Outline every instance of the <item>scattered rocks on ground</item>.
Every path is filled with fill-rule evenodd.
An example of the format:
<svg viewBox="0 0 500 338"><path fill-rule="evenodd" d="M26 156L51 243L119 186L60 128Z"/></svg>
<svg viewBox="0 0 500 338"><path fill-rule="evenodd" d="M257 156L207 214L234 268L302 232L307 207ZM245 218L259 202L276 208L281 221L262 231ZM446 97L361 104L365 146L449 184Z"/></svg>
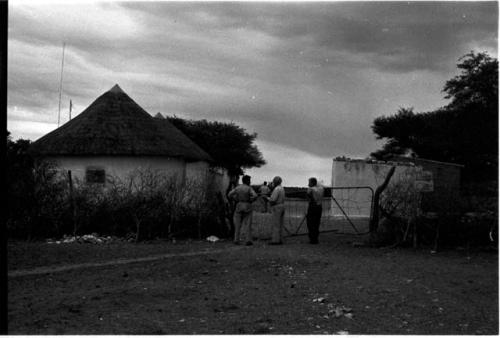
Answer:
<svg viewBox="0 0 500 338"><path fill-rule="evenodd" d="M317 298L316 298L311 301L313 302L324 303L326 299L327 298L321 297Z"/></svg>
<svg viewBox="0 0 500 338"><path fill-rule="evenodd" d="M336 318L345 317L349 319L353 319L352 309L348 307L344 306L335 306L334 304L330 303L327 305L329 309L328 313L332 318Z"/></svg>

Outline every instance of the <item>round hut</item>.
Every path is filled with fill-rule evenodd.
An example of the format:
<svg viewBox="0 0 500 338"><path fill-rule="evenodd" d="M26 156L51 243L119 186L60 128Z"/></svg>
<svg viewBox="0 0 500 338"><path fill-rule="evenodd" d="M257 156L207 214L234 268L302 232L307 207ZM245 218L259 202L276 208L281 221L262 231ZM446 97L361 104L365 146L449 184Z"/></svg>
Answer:
<svg viewBox="0 0 500 338"><path fill-rule="evenodd" d="M100 96L80 114L65 124L34 142L30 151L40 159L54 162L60 170L71 170L73 178L88 183L105 184L112 178L126 179L136 170L153 170L154 172L176 177L179 182L183 182L188 178L202 179L207 177L209 166L212 160L208 154L184 134L165 119L154 118L142 108L117 85Z"/></svg>

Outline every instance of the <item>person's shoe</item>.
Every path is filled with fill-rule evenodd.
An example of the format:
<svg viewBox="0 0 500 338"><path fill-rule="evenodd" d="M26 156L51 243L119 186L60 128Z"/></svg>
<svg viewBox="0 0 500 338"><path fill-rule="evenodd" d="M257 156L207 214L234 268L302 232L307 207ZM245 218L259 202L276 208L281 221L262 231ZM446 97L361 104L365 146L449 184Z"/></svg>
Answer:
<svg viewBox="0 0 500 338"><path fill-rule="evenodd" d="M241 244L240 241L234 241L233 243L236 245L240 245Z"/></svg>
<svg viewBox="0 0 500 338"><path fill-rule="evenodd" d="M253 244L253 242L249 241L247 241L245 245L248 246L254 245Z"/></svg>
<svg viewBox="0 0 500 338"><path fill-rule="evenodd" d="M313 244L319 244L318 240L312 240L308 243Z"/></svg>
<svg viewBox="0 0 500 338"><path fill-rule="evenodd" d="M280 241L281 242L270 242L269 245L281 245L284 243Z"/></svg>

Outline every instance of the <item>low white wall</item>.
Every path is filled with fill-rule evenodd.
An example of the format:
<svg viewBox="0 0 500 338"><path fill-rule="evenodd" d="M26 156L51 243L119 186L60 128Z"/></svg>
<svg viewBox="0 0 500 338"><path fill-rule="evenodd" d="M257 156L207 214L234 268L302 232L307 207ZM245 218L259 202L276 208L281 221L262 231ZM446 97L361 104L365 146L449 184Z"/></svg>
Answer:
<svg viewBox="0 0 500 338"><path fill-rule="evenodd" d="M342 190L333 188L338 187L360 187L365 186L369 187L374 191L378 186L382 184L387 174L392 166L396 166L396 170L390 182L389 186L408 177L415 177L415 173L423 169L417 166L401 163L388 164L382 163L370 163L363 160L334 160L332 168L332 194L349 216L369 216L371 209L371 193L369 189L350 189ZM341 214L341 210L333 203L332 208L333 214L337 215Z"/></svg>
<svg viewBox="0 0 500 338"><path fill-rule="evenodd" d="M212 187L217 191L222 193L223 197L224 196L226 195L226 191L229 185L230 180L226 169L218 168L211 168L209 171L210 179L212 183Z"/></svg>
<svg viewBox="0 0 500 338"><path fill-rule="evenodd" d="M395 164L375 163L371 163L364 161L357 161L333 160L332 179L332 187L349 186L369 186L374 189L384 182L384 180L391 167L395 165L396 169L391 181L391 182L395 182L407 176L418 167L399 163Z"/></svg>

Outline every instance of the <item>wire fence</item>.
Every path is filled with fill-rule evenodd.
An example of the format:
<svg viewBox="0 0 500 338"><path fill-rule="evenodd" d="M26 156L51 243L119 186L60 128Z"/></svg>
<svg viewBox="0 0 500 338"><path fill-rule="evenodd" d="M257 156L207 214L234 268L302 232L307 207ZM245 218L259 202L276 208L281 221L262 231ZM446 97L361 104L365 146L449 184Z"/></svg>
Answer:
<svg viewBox="0 0 500 338"><path fill-rule="evenodd" d="M373 198L373 190L369 187L334 187L332 190L332 196L324 198L322 202L322 214L320 228L320 232L329 232L331 231L348 234L367 233L371 214ZM308 233L306 217L308 205L308 201L303 198L285 198L285 236L296 235L303 235ZM271 208L268 207L263 200L259 199L254 204L254 210L252 224L252 231L255 237L263 239L271 237L272 219Z"/></svg>

